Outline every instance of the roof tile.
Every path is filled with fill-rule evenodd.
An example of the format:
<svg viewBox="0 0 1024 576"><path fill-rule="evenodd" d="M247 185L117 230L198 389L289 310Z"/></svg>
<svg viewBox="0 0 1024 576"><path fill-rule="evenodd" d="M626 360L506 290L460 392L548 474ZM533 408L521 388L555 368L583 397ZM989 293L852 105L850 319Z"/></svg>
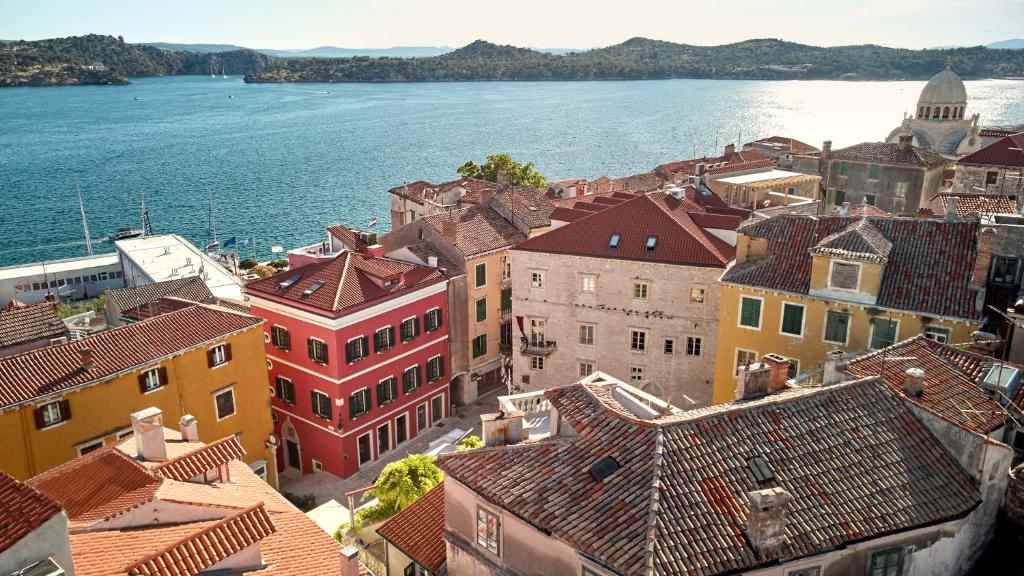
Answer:
<svg viewBox="0 0 1024 576"><path fill-rule="evenodd" d="M907 147L900 143L866 142L833 151L831 156L833 160L843 160L884 164L909 165L923 167L939 166L947 162L945 158L929 150L914 146Z"/></svg>
<svg viewBox="0 0 1024 576"><path fill-rule="evenodd" d="M446 544L442 537L445 523L444 492L443 482L439 484L381 525L377 530L381 536L431 573L435 573L446 560Z"/></svg>
<svg viewBox="0 0 1024 576"><path fill-rule="evenodd" d="M0 470L0 553L4 552L30 533L39 528L51 518L61 512L60 506L53 500L30 486L19 481Z"/></svg>
<svg viewBox="0 0 1024 576"><path fill-rule="evenodd" d="M57 311L57 304L49 302L9 307L0 309L0 349L22 343L30 342L42 339L51 339L69 335L69 331Z"/></svg>

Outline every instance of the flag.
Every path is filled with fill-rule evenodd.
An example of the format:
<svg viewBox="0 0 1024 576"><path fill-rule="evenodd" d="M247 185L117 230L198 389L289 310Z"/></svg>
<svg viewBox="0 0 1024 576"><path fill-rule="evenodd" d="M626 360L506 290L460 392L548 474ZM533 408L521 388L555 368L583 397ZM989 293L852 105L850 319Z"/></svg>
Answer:
<svg viewBox="0 0 1024 576"><path fill-rule="evenodd" d="M237 246L239 248L246 247L250 247L252 243L252 241L251 237L249 238L243 238L239 240L238 239Z"/></svg>
<svg viewBox="0 0 1024 576"><path fill-rule="evenodd" d="M377 222L377 218L375 217L371 217L369 221L369 226L372 227L376 226Z"/></svg>
<svg viewBox="0 0 1024 576"><path fill-rule="evenodd" d="M217 240L206 245L205 250L210 250L219 246L220 243Z"/></svg>
<svg viewBox="0 0 1024 576"><path fill-rule="evenodd" d="M231 237L226 239L221 243L221 248L226 249L232 247L236 245L236 236Z"/></svg>

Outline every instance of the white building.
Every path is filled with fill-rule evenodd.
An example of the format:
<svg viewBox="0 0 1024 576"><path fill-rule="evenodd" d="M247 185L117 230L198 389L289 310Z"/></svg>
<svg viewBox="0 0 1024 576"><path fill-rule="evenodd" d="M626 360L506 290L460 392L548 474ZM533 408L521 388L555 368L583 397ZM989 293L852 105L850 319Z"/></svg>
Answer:
<svg viewBox="0 0 1024 576"><path fill-rule="evenodd" d="M42 302L48 293L56 294L61 300L78 300L96 297L105 290L124 286L122 266L117 252L111 253L4 267L0 268L0 308L13 300L28 304Z"/></svg>
<svg viewBox="0 0 1024 576"><path fill-rule="evenodd" d="M197 275L201 276L215 297L242 301L242 285L241 280L191 243L175 234L140 237L117 241L115 245L122 261L126 286L141 285Z"/></svg>
<svg viewBox="0 0 1024 576"><path fill-rule="evenodd" d="M982 147L982 141L978 125L979 115L965 116L967 101L966 87L960 77L950 69L951 63L947 63L946 69L933 76L924 87L919 97L916 116L905 117L902 124L891 132L885 141L898 144L900 135L913 134L913 145L947 156L962 156L976 151Z"/></svg>

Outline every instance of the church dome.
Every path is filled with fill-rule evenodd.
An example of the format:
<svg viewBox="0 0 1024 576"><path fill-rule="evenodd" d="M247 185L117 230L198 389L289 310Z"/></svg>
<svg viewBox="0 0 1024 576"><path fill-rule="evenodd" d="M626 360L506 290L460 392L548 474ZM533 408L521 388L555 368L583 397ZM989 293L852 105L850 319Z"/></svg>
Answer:
<svg viewBox="0 0 1024 576"><path fill-rule="evenodd" d="M950 69L946 68L931 78L923 89L919 99L919 105L949 104L951 105L966 104L967 96L964 84L960 77Z"/></svg>

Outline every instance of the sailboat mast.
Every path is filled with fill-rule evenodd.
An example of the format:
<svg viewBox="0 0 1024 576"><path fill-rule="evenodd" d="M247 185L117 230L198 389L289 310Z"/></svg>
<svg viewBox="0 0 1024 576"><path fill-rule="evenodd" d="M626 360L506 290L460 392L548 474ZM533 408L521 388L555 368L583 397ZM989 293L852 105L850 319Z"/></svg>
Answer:
<svg viewBox="0 0 1024 576"><path fill-rule="evenodd" d="M87 250L89 256L93 256L93 249L89 230L86 215L84 211L84 205L80 189L79 181L76 177L76 190L78 198L83 227L83 231Z"/></svg>

